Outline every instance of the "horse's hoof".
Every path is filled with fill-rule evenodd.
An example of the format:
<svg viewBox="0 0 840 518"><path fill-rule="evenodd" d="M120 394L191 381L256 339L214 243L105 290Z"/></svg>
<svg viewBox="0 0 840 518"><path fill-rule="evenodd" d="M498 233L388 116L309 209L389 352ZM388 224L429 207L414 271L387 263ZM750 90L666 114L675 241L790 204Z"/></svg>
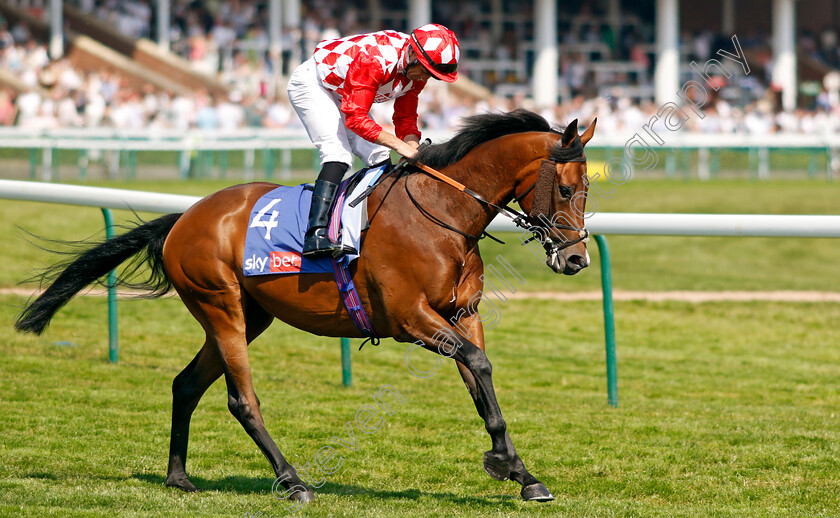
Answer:
<svg viewBox="0 0 840 518"><path fill-rule="evenodd" d="M313 490L307 490L305 491L300 491L296 492L289 496L289 500L294 501L298 501L304 503L308 503L314 501L315 497Z"/></svg>
<svg viewBox="0 0 840 518"><path fill-rule="evenodd" d="M168 478L165 484L168 487L174 487L180 489L185 492L200 492L201 490L194 485L189 479L185 476L178 478Z"/></svg>
<svg viewBox="0 0 840 518"><path fill-rule="evenodd" d="M488 451L484 453L484 459L483 466L488 475L495 480L502 481L508 480L510 473L510 464L508 461L504 461L497 459L492 451Z"/></svg>
<svg viewBox="0 0 840 518"><path fill-rule="evenodd" d="M554 500L554 496L548 491L544 484L538 482L522 488L521 493L523 500L528 501L536 501L545 502Z"/></svg>

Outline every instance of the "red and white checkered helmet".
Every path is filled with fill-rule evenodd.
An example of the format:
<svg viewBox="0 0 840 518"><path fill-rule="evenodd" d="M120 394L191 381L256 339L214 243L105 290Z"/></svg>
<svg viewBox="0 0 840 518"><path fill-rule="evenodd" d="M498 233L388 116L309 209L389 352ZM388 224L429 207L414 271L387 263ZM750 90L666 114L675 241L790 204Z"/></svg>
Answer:
<svg viewBox="0 0 840 518"><path fill-rule="evenodd" d="M440 24L427 24L414 30L411 34L410 43L415 53L417 60L435 77L446 82L454 82L457 78L457 67L460 56L459 44L455 35L452 31Z"/></svg>

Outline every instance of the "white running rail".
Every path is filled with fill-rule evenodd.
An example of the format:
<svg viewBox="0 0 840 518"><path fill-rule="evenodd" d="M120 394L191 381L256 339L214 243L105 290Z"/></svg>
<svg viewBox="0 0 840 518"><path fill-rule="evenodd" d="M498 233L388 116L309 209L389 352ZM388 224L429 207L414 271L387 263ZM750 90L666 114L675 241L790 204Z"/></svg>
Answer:
<svg viewBox="0 0 840 518"><path fill-rule="evenodd" d="M200 197L118 189L70 185L53 183L7 180L0 180L0 198L90 206L99 208L122 209L146 212L165 213L182 212L200 199Z"/></svg>
<svg viewBox="0 0 840 518"><path fill-rule="evenodd" d="M840 238L840 215L756 215L734 214L668 214L646 213L594 213L587 221L587 227L592 234L611 235L735 236L752 237L803 237ZM118 189L26 181L0 180L0 198L81 205L95 207L160 213L183 212L201 197ZM503 231L522 232L506 218L497 217L487 229L491 231Z"/></svg>

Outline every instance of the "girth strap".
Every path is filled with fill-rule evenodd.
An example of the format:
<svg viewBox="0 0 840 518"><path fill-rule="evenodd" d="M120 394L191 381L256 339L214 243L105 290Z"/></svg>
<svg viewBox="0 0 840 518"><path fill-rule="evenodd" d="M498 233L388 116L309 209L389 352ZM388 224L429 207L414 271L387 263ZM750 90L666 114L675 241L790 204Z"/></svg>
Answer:
<svg viewBox="0 0 840 518"><path fill-rule="evenodd" d="M333 258L334 273L341 297L353 321L362 334L370 340L375 346L379 344L379 337L373 328L373 326L368 317L349 272L346 257L338 259ZM367 341L367 340L360 345L360 349Z"/></svg>

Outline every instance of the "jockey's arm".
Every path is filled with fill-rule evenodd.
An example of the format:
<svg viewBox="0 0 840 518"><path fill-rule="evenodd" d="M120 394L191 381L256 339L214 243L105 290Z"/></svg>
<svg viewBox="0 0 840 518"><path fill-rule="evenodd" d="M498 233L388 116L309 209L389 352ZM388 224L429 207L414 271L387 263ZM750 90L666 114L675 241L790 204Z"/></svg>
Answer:
<svg viewBox="0 0 840 518"><path fill-rule="evenodd" d="M415 134L406 135L405 140L401 140L394 135L383 130L376 139L374 143L391 148L401 155L409 158L413 157L419 145L419 139Z"/></svg>
<svg viewBox="0 0 840 518"><path fill-rule="evenodd" d="M425 82L417 83L407 94L396 99L394 120L396 135L386 131L370 117L369 113L375 97L377 88L386 80L381 65L365 54L360 54L349 67L345 82L345 92L342 97L340 109L344 114L346 127L366 140L389 148L406 157L413 157L419 145L420 132L417 128L417 97ZM402 135L402 139L397 135Z"/></svg>

